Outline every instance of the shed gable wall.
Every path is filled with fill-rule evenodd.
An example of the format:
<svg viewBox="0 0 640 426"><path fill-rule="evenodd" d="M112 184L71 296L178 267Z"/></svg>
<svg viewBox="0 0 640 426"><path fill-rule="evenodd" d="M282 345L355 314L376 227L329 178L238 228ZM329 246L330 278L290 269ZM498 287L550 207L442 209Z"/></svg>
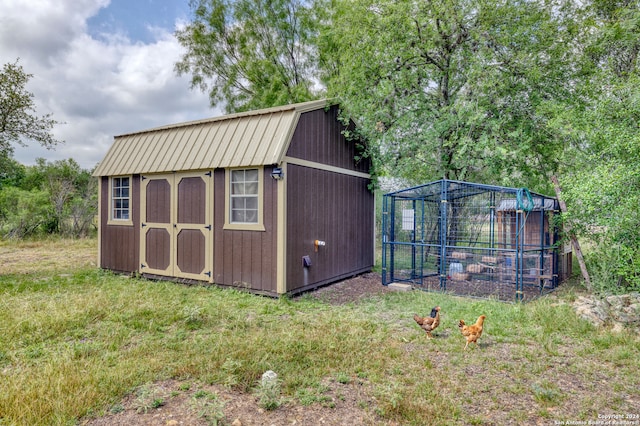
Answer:
<svg viewBox="0 0 640 426"><path fill-rule="evenodd" d="M286 276L287 292L297 292L329 283L372 269L374 262L374 196L368 188L370 180L357 175L370 172L370 159L354 160L359 153L355 142L347 140L342 133L345 128L338 119L338 106L302 113L285 157L303 160L311 165L288 163L285 177L287 186L286 219ZM311 267L303 267L302 256L310 256ZM318 247L316 252L315 240L323 241L327 245ZM344 173L333 168L344 169Z"/></svg>
<svg viewBox="0 0 640 426"><path fill-rule="evenodd" d="M323 109L302 113L286 154L286 156L336 167L366 173L370 172L370 160L366 158L356 162L355 158L359 153L355 142L346 140L342 132L345 128L338 119L339 109L334 105L327 110Z"/></svg>

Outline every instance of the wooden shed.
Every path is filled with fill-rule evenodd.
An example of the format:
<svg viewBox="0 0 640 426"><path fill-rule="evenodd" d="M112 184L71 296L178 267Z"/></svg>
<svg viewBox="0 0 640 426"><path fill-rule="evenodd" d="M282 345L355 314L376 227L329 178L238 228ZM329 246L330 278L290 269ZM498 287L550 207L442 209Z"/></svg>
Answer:
<svg viewBox="0 0 640 426"><path fill-rule="evenodd" d="M370 190L369 159L359 159L358 145L343 136L344 127L338 119L338 107L321 100L165 126L115 137L114 143L93 174L99 178L99 267L119 272L137 273L150 278L184 281L200 281L241 288L267 295L293 294L372 270L374 262L374 196Z"/></svg>

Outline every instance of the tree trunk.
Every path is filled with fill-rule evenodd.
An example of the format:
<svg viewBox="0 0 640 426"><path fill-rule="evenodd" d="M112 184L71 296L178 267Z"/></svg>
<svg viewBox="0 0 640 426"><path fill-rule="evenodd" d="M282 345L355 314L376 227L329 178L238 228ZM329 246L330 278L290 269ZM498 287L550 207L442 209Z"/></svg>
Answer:
<svg viewBox="0 0 640 426"><path fill-rule="evenodd" d="M584 279L588 291L592 292L592 287L590 279L578 240L573 232L569 223L564 223L564 230L569 236ZM557 198L559 202L562 214L567 212L566 204L561 195L561 190L557 176L553 175L551 178Z"/></svg>

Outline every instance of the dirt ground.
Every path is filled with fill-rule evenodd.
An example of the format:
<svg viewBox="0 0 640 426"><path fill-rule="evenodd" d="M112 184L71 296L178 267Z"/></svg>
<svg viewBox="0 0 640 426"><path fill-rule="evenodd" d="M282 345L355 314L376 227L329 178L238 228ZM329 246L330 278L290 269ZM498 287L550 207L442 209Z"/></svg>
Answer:
<svg viewBox="0 0 640 426"><path fill-rule="evenodd" d="M304 406L290 400L274 410L267 411L260 407L258 398L255 394L242 393L220 386L174 381L156 383L144 392L146 396L139 393L130 395L113 407L106 416L85 420L80 423L89 426L136 425L172 426L183 425L222 425L241 426L258 425L275 426L294 425L307 426L324 425L328 426L351 425L393 425L379 418L374 412L375 402L365 381L342 383L328 378L323 384L326 390L321 401ZM331 304L341 304L356 302L362 298L389 291L393 291L381 285L381 276L375 273L368 273L314 290L310 295ZM216 394L215 400L205 397Z"/></svg>

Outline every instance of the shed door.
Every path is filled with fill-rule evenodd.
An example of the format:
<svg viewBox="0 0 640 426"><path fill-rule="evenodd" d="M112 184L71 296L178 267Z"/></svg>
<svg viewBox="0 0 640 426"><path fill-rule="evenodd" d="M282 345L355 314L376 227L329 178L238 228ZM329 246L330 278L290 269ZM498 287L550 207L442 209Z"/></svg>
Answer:
<svg viewBox="0 0 640 426"><path fill-rule="evenodd" d="M212 172L198 172L155 175L146 175L142 177L141 203L141 272L145 273L207 281L211 281L212 245Z"/></svg>

